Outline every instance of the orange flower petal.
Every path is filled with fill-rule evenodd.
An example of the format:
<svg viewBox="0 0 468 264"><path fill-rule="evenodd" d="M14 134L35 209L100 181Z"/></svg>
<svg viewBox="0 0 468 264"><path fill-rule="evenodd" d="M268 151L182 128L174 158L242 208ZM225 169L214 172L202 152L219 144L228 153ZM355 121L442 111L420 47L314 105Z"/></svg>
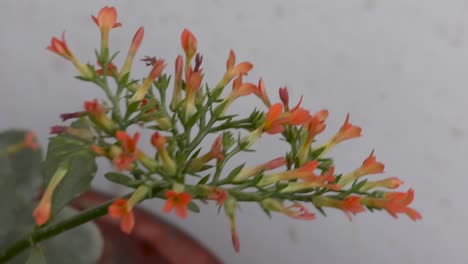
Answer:
<svg viewBox="0 0 468 264"><path fill-rule="evenodd" d="M186 219L187 217L187 208L184 206L177 206L176 205L175 210L176 215L183 219Z"/></svg>
<svg viewBox="0 0 468 264"><path fill-rule="evenodd" d="M35 219L37 225L40 226L44 224L49 220L51 212L51 203L49 202L41 202L36 208L33 212L33 215Z"/></svg>
<svg viewBox="0 0 468 264"><path fill-rule="evenodd" d="M128 212L123 218L120 224L120 227L123 232L127 234L130 234L135 224L134 216L132 212Z"/></svg>

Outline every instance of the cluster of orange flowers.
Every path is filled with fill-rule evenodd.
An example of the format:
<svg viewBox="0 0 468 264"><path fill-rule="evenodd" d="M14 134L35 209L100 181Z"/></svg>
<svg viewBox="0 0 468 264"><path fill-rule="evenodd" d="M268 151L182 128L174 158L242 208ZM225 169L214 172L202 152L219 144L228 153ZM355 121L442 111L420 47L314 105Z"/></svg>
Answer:
<svg viewBox="0 0 468 264"><path fill-rule="evenodd" d="M256 95L268 109L259 125L239 142L246 149L253 145L263 134L272 134L285 133L288 128L299 127L303 135L295 157L280 157L269 162L248 168L243 168L228 182L232 184L245 182L262 173L262 177L255 185L262 188L283 183L287 186L277 191L282 194L292 194L313 188L338 192L348 185L366 175L382 173L385 165L377 161L373 150L359 168L347 174L335 176L335 166L330 166L320 174L314 173L320 165L319 159L338 143L361 136L361 128L350 123L349 114L338 132L322 145L316 148L322 151L311 160L311 146L316 136L325 130L328 110L321 110L312 115L301 106L301 101L290 109L288 91L286 87L278 89L281 102L272 104L261 78L257 85L243 81L243 77L254 67L250 62L242 62L236 65L235 53L231 49L226 65L226 72L214 90L223 88L232 81L232 90L210 113L217 117L222 117L233 101L242 96ZM100 129L117 140L111 147L105 147L94 144L90 146L97 156L109 158L119 171L131 171L137 167L137 161L150 170L160 168L168 175L176 175L179 166L168 150L168 139L159 132L154 132L150 141L157 151L159 159L151 158L137 147L140 137L138 132L132 136L121 130L114 120L108 116L106 106L95 100L85 102L84 111L64 114L60 117L64 120L86 116ZM197 113L196 101L202 86L203 72L201 67L202 57L197 51L197 38L186 28L182 33L181 39L182 47L185 53L185 59L180 55L176 58L173 96L170 103L170 109L175 112L182 108L180 117L186 122ZM395 218L399 214L405 214L414 220L421 219L421 214L409 207L414 197L414 193L412 189L405 192L380 192L379 196L360 196L352 194L340 199L331 196L317 195L311 200L317 208L328 207L341 209L350 220L351 215L365 211L365 207L383 209ZM73 63L83 79L91 79L96 76L107 75L120 79L124 78L130 71L133 60L143 38L144 30L142 26L137 31L133 39L124 64L120 71L111 61L105 68L94 71L92 67L82 64L73 54L68 47L63 34L61 39L53 37L48 49ZM154 81L161 77L166 64L164 60L147 57L144 61L153 68L141 85L136 86L128 103L138 103L145 113L151 114L159 110L148 102L147 94ZM127 233L131 232L135 222L132 210L135 205L144 199L148 191L146 186L140 186L129 199L116 199L108 209L109 216L121 219L121 230ZM223 205L230 222L234 247L238 252L239 244L234 217L237 206L235 197L229 193L229 189L224 189L217 186L204 185L199 188L207 188L203 199L214 200L219 206ZM167 200L163 208L166 213L172 210L181 218L187 218L187 207L195 197L190 191L184 191L183 183L174 183L172 188L165 191L164 196ZM311 220L316 217L303 204L296 202L289 206L285 206L282 200L272 197L264 198L258 201L265 210L279 212L296 219ZM94 19L101 32L101 54L108 52L108 36L111 29L122 25L117 22L117 13L114 7L104 7ZM186 168L188 172L198 172L213 159L221 163L225 157L223 150L223 137L216 138L209 152L191 160ZM367 181L360 186L360 193L376 188L396 189L404 182L395 177L375 181ZM37 224L41 225L48 221L50 212L51 195L43 197L34 214ZM163 128L171 128L171 119L166 116L157 116L156 123ZM75 133L68 127L53 127L52 133ZM286 165L288 169L281 172L266 173ZM45 192L52 194L55 185L53 181ZM184 91L186 98L181 98ZM194 58L195 64L191 63Z"/></svg>

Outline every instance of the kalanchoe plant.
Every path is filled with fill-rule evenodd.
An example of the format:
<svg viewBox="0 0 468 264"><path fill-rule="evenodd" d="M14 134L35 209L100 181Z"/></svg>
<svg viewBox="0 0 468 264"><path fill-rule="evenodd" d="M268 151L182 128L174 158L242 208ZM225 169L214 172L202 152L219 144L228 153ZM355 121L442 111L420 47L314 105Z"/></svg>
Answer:
<svg viewBox="0 0 468 264"><path fill-rule="evenodd" d="M287 87L279 88L279 102L268 96L264 82L261 78L257 84L243 81L253 66L250 62L237 63L234 51L229 52L225 73L215 87L204 83L203 57L198 51L198 39L186 28L181 34L181 43L185 56L178 55L175 60L175 71L173 77L166 75L166 62L158 57L147 56L141 60L151 69L142 81L131 69L144 35L143 27L138 29L131 43L124 64L119 68L113 63L118 54L110 49L108 36L113 29L120 26L115 8L105 6L93 19L101 33L101 47L96 53L97 65L84 64L71 52L63 33L61 39L53 38L47 49L71 62L77 70L79 79L96 85L105 92L106 98L94 99L84 102L84 108L60 115L63 121L73 120L70 125L52 126L51 133L56 135L50 139L43 172L47 184L41 200L32 213L37 226L28 237L31 243L16 245L0 254L0 259L7 260L25 248L61 231L59 225L48 224L72 199L88 189L97 168L95 160L101 158L109 160L116 169L104 175L108 180L133 189L128 195L118 197L99 207L82 213L64 221L68 229L106 214L121 220L121 231L130 234L137 223L131 210L146 199L158 198L167 200L161 211L168 213L172 211L181 218L187 218L188 211L199 212L197 201L211 200L223 208L228 219L235 251L239 251L240 245L236 225L236 216L240 202L255 202L268 214L274 211L299 220L312 220L317 216L308 209L313 206L324 215L326 208L340 209L350 219L355 214L367 211L384 210L394 217L404 213L414 220L421 219L421 215L409 206L413 200L414 193L412 188L404 192L392 191L403 183L396 177L374 180L364 176L382 173L385 166L375 158L373 150L358 168L351 172L342 173L334 166L333 159L327 156L329 150L341 142L361 136L361 128L351 123L349 114L337 133L321 145L315 144L317 136L325 130L328 111L322 110L312 113L301 105L301 101L291 106ZM276 136L289 145L287 154L279 153L275 159L261 161L257 164L230 164L233 156L254 150L259 137ZM261 105L247 117L227 114L233 102L245 96L257 96ZM4 153L13 153L24 146L37 147L27 138L25 142L4 148ZM209 149L201 147L203 141L215 137ZM145 152L138 146L151 144L155 151ZM151 138L142 137L141 130L152 130ZM197 184L190 184L195 177L199 179ZM231 83L232 89L226 93L225 89ZM228 164L236 169L227 171Z"/></svg>

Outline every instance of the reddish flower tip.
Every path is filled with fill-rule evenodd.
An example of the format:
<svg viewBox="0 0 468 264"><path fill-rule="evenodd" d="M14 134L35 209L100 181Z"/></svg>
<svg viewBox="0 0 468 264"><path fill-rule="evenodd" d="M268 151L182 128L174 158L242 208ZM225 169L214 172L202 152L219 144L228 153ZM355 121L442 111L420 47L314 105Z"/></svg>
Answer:
<svg viewBox="0 0 468 264"><path fill-rule="evenodd" d="M237 233L234 229L234 232L232 232L232 235L231 235L233 247L236 253L239 253L240 251L240 241Z"/></svg>
<svg viewBox="0 0 468 264"><path fill-rule="evenodd" d="M286 108L289 108L289 98L288 89L286 86L284 87L279 88L279 95L281 100L283 104Z"/></svg>
<svg viewBox="0 0 468 264"><path fill-rule="evenodd" d="M51 212L51 203L49 202L41 202L36 208L33 212L33 215L38 226L42 226L44 224L49 220Z"/></svg>
<svg viewBox="0 0 468 264"><path fill-rule="evenodd" d="M50 134L58 134L66 132L68 128L67 126L53 126L51 127L50 128Z"/></svg>
<svg viewBox="0 0 468 264"><path fill-rule="evenodd" d="M36 136L34 132L30 131L31 132L26 133L23 143L25 147L29 148L33 150L36 150L40 148L39 144L36 140Z"/></svg>
<svg viewBox="0 0 468 264"><path fill-rule="evenodd" d="M217 203L217 205L223 205L226 200L228 197L228 195L226 191L220 188L214 187L211 188L211 193L209 194L207 198L210 200L215 200Z"/></svg>
<svg viewBox="0 0 468 264"><path fill-rule="evenodd" d="M78 118L82 116L83 114L83 112L75 112L71 113L64 113L60 115L60 118L63 120L61 121L65 121L69 119Z"/></svg>
<svg viewBox="0 0 468 264"><path fill-rule="evenodd" d="M154 132L151 138L151 144L159 151L163 150L167 141L166 137L158 132Z"/></svg>
<svg viewBox="0 0 468 264"><path fill-rule="evenodd" d="M181 43L187 58L187 61L190 61L191 59L195 54L197 50L197 40L193 34L192 32L187 29L184 29L181 35Z"/></svg>

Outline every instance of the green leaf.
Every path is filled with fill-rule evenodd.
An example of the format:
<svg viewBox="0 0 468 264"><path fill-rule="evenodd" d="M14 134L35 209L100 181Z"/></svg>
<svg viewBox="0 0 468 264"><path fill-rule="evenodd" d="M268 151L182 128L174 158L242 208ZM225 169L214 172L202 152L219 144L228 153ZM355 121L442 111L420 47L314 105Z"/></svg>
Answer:
<svg viewBox="0 0 468 264"><path fill-rule="evenodd" d="M139 186L144 183L144 180L143 179L139 180L136 180L124 174L119 173L115 172L109 172L104 175L105 177L106 178L111 181L128 187L135 188Z"/></svg>
<svg viewBox="0 0 468 264"><path fill-rule="evenodd" d="M189 158L188 160L191 160L197 158L200 152L201 152L201 148L198 148Z"/></svg>
<svg viewBox="0 0 468 264"><path fill-rule="evenodd" d="M30 149L24 148L10 154L3 152L8 147L17 144L23 141L27 131L15 130L10 130L5 132L0 133L0 207L2 211L0 219L0 248L4 248L11 244L31 230L34 226L32 214L35 205L34 200L37 194L38 187L41 185L42 179L40 173L41 162L42 158L41 151L34 151Z"/></svg>
<svg viewBox="0 0 468 264"><path fill-rule="evenodd" d="M140 101L135 101L137 102L133 102L129 104L126 112L125 117L126 118L128 119L138 108L140 105Z"/></svg>
<svg viewBox="0 0 468 264"><path fill-rule="evenodd" d="M234 145L235 141L235 140L232 133L228 131L224 131L223 134L223 138L222 136L223 142L223 148L226 152L228 150Z"/></svg>
<svg viewBox="0 0 468 264"><path fill-rule="evenodd" d="M229 174L226 179L231 179L238 175L245 165L247 163L244 163L240 165L233 169Z"/></svg>
<svg viewBox="0 0 468 264"><path fill-rule="evenodd" d="M200 209L197 204L193 203L195 202L190 202L187 207L190 211L197 213L201 212L200 211Z"/></svg>
<svg viewBox="0 0 468 264"><path fill-rule="evenodd" d="M41 184L40 169L42 158L41 150L34 151L27 148L22 149L14 153L8 155L2 151L9 146L19 143L23 141L27 131L15 130L10 130L0 134L0 159L3 159L0 171L4 171L5 175L0 177L0 199L4 195L13 193L21 196L22 199L33 199L37 189ZM12 175L6 176L11 173Z"/></svg>
<svg viewBox="0 0 468 264"><path fill-rule="evenodd" d="M210 93L209 98L210 96L210 100L214 100L218 99L221 94L223 91L224 87L217 87Z"/></svg>
<svg viewBox="0 0 468 264"><path fill-rule="evenodd" d="M119 85L124 86L126 86L130 76L130 73L128 72L126 73L122 76L120 77L119 81Z"/></svg>
<svg viewBox="0 0 468 264"><path fill-rule="evenodd" d="M41 246L36 246L32 248L29 256L26 262L26 264L46 264L47 262L40 247Z"/></svg>
<svg viewBox="0 0 468 264"><path fill-rule="evenodd" d="M314 160L318 158L325 149L325 147L321 147L319 148L318 148L314 150L310 153L310 160Z"/></svg>
<svg viewBox="0 0 468 264"><path fill-rule="evenodd" d="M188 121L185 125L185 126L189 128L193 127L198 120L200 116L200 111L197 111Z"/></svg>
<svg viewBox="0 0 468 264"><path fill-rule="evenodd" d="M333 159L327 158L329 159L320 159L320 164L318 166L319 169L323 171L327 171L333 164Z"/></svg>
<svg viewBox="0 0 468 264"><path fill-rule="evenodd" d="M52 202L52 215L56 214L67 204L73 199L82 193L88 190L97 169L94 154L90 149L88 144L78 139L65 134L61 134L49 140L47 156L43 166L44 182L48 183L60 164L68 164L68 172L54 191Z"/></svg>
<svg viewBox="0 0 468 264"><path fill-rule="evenodd" d="M314 206L325 218L327 216L325 212L322 207L315 206L315 203Z"/></svg>
<svg viewBox="0 0 468 264"><path fill-rule="evenodd" d="M204 185L209 179L211 175L212 174L209 174L205 176L196 184L199 185Z"/></svg>
<svg viewBox="0 0 468 264"><path fill-rule="evenodd" d="M257 185L263 177L264 173L263 172L258 174L252 179L252 183L255 185Z"/></svg>

